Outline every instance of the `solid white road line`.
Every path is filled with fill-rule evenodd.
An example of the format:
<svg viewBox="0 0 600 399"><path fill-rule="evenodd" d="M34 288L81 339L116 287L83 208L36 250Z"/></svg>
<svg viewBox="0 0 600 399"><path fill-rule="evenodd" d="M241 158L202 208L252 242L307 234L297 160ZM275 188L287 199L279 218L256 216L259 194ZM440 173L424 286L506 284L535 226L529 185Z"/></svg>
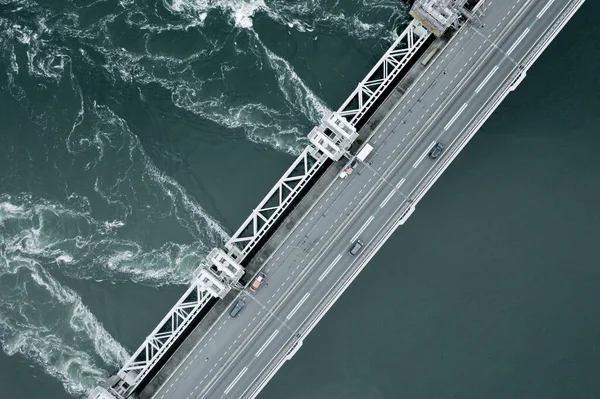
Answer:
<svg viewBox="0 0 600 399"><path fill-rule="evenodd" d="M321 282L325 277L332 269L335 265L341 259L342 255L340 253L323 273L319 278L318 281Z"/></svg>
<svg viewBox="0 0 600 399"><path fill-rule="evenodd" d="M241 379L243 375L247 372L248 368L249 367L244 367L244 368L238 375L234 380L227 388L224 392L226 394L228 394L236 383Z"/></svg>
<svg viewBox="0 0 600 399"><path fill-rule="evenodd" d="M290 320L300 307L307 299L309 297L310 293L306 293L303 297L286 318L288 320Z"/></svg>
<svg viewBox="0 0 600 399"><path fill-rule="evenodd" d="M393 191L388 194L388 195L380 205L380 208L383 208L392 197L394 195L395 191Z"/></svg>
<svg viewBox="0 0 600 399"><path fill-rule="evenodd" d="M275 330L271 336L269 338L263 345L255 355L257 357L259 357L266 348L278 334L279 332L279 330Z"/></svg>
<svg viewBox="0 0 600 399"><path fill-rule="evenodd" d="M556 0L549 0L547 4L545 6L540 12L537 16L537 17L535 18L540 19L544 14L550 7L554 2Z"/></svg>
<svg viewBox="0 0 600 399"><path fill-rule="evenodd" d="M374 216L370 216L368 220L365 223L350 241L353 242L357 239L371 222L374 218Z"/></svg>
<svg viewBox="0 0 600 399"><path fill-rule="evenodd" d="M467 107L468 103L465 103L458 111L448 123L444 128L444 130L448 130L448 129L457 119L462 113L465 109Z"/></svg>
<svg viewBox="0 0 600 399"><path fill-rule="evenodd" d="M494 67L484 80L477 88L474 92L479 93L482 88L487 84L490 79L496 72L499 68L498 66L494 66Z"/></svg>
<svg viewBox="0 0 600 399"><path fill-rule="evenodd" d="M402 178L398 184L396 185L396 189L399 189L406 180L405 178Z"/></svg>
<svg viewBox="0 0 600 399"><path fill-rule="evenodd" d="M514 50L520 43L529 32L531 30L528 28L526 28L524 32L520 35L516 42L511 46L507 52L507 55L510 55Z"/></svg>
<svg viewBox="0 0 600 399"><path fill-rule="evenodd" d="M432 147L434 146L436 142L434 140L427 148L426 150L418 159L413 165L413 168L416 168L427 155Z"/></svg>

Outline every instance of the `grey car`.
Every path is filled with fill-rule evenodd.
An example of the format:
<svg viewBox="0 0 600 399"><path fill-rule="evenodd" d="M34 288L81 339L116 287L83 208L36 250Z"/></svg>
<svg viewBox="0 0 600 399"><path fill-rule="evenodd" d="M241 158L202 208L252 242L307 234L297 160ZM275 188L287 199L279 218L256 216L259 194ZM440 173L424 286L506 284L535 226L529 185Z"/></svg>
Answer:
<svg viewBox="0 0 600 399"><path fill-rule="evenodd" d="M349 253L354 256L358 254L362 249L364 245L364 244L361 240L357 240L349 250Z"/></svg>
<svg viewBox="0 0 600 399"><path fill-rule="evenodd" d="M231 317L235 317L241 312L245 305L245 301L242 299L238 299L231 308L229 313Z"/></svg>
<svg viewBox="0 0 600 399"><path fill-rule="evenodd" d="M445 147L442 143L438 142L433 146L433 147L429 153L429 157L432 159L436 159L437 158L441 155L445 148Z"/></svg>

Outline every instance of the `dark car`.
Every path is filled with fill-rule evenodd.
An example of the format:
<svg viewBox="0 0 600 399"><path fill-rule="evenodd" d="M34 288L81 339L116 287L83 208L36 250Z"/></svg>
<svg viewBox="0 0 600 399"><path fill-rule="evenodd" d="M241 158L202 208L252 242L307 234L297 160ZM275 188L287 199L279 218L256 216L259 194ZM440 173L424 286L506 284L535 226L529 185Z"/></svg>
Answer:
<svg viewBox="0 0 600 399"><path fill-rule="evenodd" d="M364 244L361 240L357 240L349 250L349 253L354 256L358 254L362 249L364 245Z"/></svg>
<svg viewBox="0 0 600 399"><path fill-rule="evenodd" d="M436 159L437 158L441 155L445 148L443 144L439 142L437 142L434 146L429 153L429 157L432 159Z"/></svg>
<svg viewBox="0 0 600 399"><path fill-rule="evenodd" d="M231 308L229 313L231 317L235 317L241 312L245 305L245 301L242 299L238 299Z"/></svg>

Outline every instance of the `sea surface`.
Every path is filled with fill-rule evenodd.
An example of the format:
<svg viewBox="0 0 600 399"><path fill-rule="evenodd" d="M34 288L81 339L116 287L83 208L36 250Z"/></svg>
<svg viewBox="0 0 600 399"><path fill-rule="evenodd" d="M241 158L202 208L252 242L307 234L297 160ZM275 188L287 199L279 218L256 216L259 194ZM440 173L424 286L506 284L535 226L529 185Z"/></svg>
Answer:
<svg viewBox="0 0 600 399"><path fill-rule="evenodd" d="M399 0L45 0L0 0L0 399L65 399L81 397L119 367L178 299L197 264L209 250L230 236L307 143L306 135L328 109L337 109L408 21L408 5ZM398 230L307 339L303 347L262 392L259 399L545 398L600 398L600 156L600 31L597 27L600 3L589 0L539 59L517 91L509 96L419 205L407 224Z"/></svg>

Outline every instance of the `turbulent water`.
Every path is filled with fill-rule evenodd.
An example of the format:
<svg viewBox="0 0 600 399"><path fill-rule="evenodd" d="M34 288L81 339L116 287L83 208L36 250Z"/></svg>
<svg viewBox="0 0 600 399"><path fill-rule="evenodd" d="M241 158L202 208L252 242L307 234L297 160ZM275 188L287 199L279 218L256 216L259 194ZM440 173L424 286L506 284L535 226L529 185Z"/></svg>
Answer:
<svg viewBox="0 0 600 399"><path fill-rule="evenodd" d="M227 240L306 143L306 135L326 110L337 108L408 21L406 2L395 0L285 0L71 1L0 0L0 399L65 398L81 396L118 368L177 300L195 267L210 248ZM596 20L600 7L590 0L541 58L517 91L511 94L420 205L408 223L392 239L309 337L303 350L275 378L260 397L282 399L523 398L599 397L598 306L597 238L600 234L597 203L600 175L597 158L600 97Z"/></svg>
<svg viewBox="0 0 600 399"><path fill-rule="evenodd" d="M123 291L148 293L147 288L184 284L206 251L227 239L263 191L257 190L242 205L234 198L225 206L222 191L238 196L246 187L234 177L244 175L242 161L261 162L275 174L306 144L306 134L328 108L336 107L389 44L406 19L407 5L395 0L306 0L290 2L284 0L66 1L0 0L0 116L1 124L0 169L0 344L9 364L22 362L31 367L4 375L52 376L70 395L82 395L122 363L151 327L144 325L133 337L114 339L122 327L111 313L127 312L124 304L110 299L109 309L96 303L95 286L107 287L100 296L119 291L106 286L118 284ZM14 398L28 397L28 390L10 386L8 378L2 388ZM152 299L170 306L174 295ZM154 323L165 313L163 308L147 319ZM262 158L275 153L276 164ZM228 188L224 181L232 179L236 187Z"/></svg>

